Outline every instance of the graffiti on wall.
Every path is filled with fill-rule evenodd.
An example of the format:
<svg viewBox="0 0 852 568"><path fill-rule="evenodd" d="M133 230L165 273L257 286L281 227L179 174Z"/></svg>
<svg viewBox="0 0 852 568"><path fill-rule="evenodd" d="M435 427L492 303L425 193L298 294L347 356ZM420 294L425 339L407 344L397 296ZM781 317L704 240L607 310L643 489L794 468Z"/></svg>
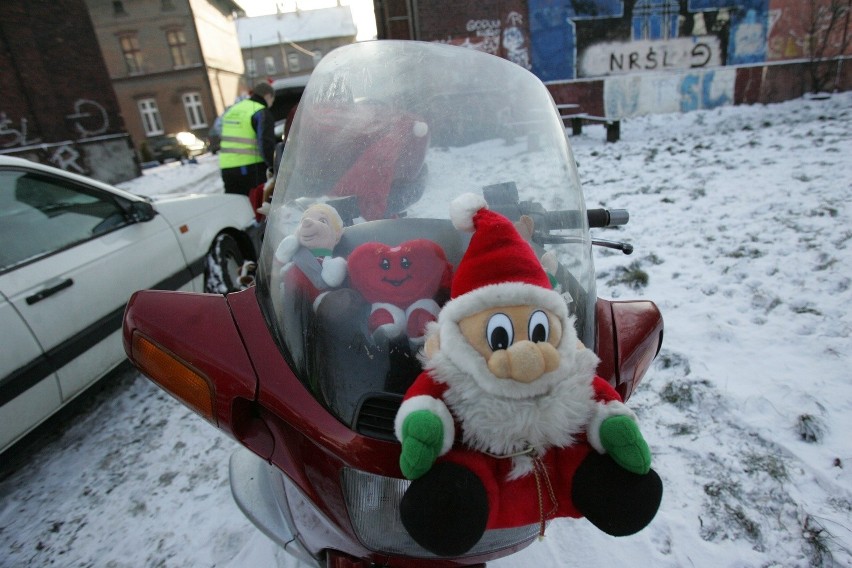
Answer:
<svg viewBox="0 0 852 568"><path fill-rule="evenodd" d="M770 25L769 0L637 0L632 4L618 0L570 0L561 4L550 0L528 0L533 71L544 80L565 80L671 69L687 69L762 62L766 60Z"/></svg>
<svg viewBox="0 0 852 568"><path fill-rule="evenodd" d="M716 36L702 36L664 41L652 41L646 40L627 43L603 43L595 44L585 51L581 64L581 74L585 76L599 76L629 73L640 71L655 71L716 66L721 65L721 44Z"/></svg>
<svg viewBox="0 0 852 568"><path fill-rule="evenodd" d="M105 133L110 127L109 117L104 107L97 102L89 99L79 99L73 103L72 111L65 116L69 129L76 134L75 141L64 141L57 143L44 143L41 137L30 137L28 133L28 122L25 117L17 121L8 118L6 112L0 112L0 149L13 149L39 145L47 160L58 168L82 174L89 173L80 162L81 154L74 144Z"/></svg>
<svg viewBox="0 0 852 568"><path fill-rule="evenodd" d="M531 69L531 64L527 40L524 30L524 22L523 17L519 12L511 11L506 17L502 35L503 39L502 44L507 59L527 69Z"/></svg>
<svg viewBox="0 0 852 568"><path fill-rule="evenodd" d="M468 20L465 27L466 35L462 36L453 36L439 42L474 49L505 58L527 69L531 69L530 56L523 15L516 11L510 11L502 18L492 18L472 19Z"/></svg>
<svg viewBox="0 0 852 568"><path fill-rule="evenodd" d="M107 113L103 106L96 102L88 99L79 99L74 104L74 112L66 116L66 119L70 120L74 128L79 134L80 140L105 133L109 127L109 118Z"/></svg>
<svg viewBox="0 0 852 568"><path fill-rule="evenodd" d="M19 122L15 123L7 117L6 112L0 112L0 148L9 148L34 144L41 142L41 138L29 138L28 131L28 122L26 118L21 118Z"/></svg>
<svg viewBox="0 0 852 568"><path fill-rule="evenodd" d="M656 113L684 112L703 109L710 109L733 103L736 69L717 68L708 70L697 70L685 73L673 74L634 74L607 78L604 83L604 107L607 116L628 117Z"/></svg>

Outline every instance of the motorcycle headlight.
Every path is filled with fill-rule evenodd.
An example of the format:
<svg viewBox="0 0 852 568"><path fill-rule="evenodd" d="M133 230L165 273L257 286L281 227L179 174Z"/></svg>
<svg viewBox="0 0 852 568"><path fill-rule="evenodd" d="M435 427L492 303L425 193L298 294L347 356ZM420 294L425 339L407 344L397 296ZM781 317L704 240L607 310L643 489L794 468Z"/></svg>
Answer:
<svg viewBox="0 0 852 568"><path fill-rule="evenodd" d="M409 535L402 524L399 513L399 503L411 481L381 476L345 467L342 473L344 493L348 512L357 536L364 546L376 552L413 557L435 557L435 555L419 546ZM540 528L537 524L508 529L488 530L474 547L463 556L473 556L491 553L526 542L536 536Z"/></svg>

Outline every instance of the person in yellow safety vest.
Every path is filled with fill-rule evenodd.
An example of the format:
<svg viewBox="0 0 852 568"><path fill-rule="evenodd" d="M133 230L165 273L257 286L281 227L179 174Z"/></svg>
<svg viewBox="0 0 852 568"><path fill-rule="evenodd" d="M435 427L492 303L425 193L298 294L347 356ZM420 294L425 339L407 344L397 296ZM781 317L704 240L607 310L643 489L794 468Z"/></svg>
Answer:
<svg viewBox="0 0 852 568"><path fill-rule="evenodd" d="M230 107L222 116L221 146L219 152L219 163L226 193L236 193L246 195L253 189L267 180L267 171L273 167L275 143L274 126L274 118L270 110L275 98L274 90L268 83L262 82L254 86L251 96Z"/></svg>

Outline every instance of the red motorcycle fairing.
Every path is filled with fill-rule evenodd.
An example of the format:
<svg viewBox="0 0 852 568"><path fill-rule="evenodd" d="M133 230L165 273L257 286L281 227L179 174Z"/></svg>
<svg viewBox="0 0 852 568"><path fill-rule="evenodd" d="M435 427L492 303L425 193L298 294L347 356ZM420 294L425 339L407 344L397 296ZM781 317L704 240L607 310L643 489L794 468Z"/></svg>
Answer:
<svg viewBox="0 0 852 568"><path fill-rule="evenodd" d="M287 501L293 515L294 528L308 552L317 557L326 551L401 567L413 567L424 561L374 552L362 545L352 527L342 488L343 471L347 469L400 479L398 444L360 435L347 428L315 400L294 374L271 337L255 294L256 287L227 296L163 291L140 291L133 295L126 309L123 336L126 351L132 362L169 393L204 416L203 410L187 402L197 394L184 391L169 378L176 371L150 368L140 350L140 339L156 347L203 379L202 396L209 396L212 402L207 419L260 457L279 468L291 483L286 483ZM430 559L430 566L447 567L476 565L521 549L533 541L530 540L484 555L453 559Z"/></svg>
<svg viewBox="0 0 852 568"><path fill-rule="evenodd" d="M598 298L596 305L596 320L597 324L596 349L601 361L598 368L598 375L608 380L625 401L629 398L659 352L662 344L664 323L658 307L652 301L610 301Z"/></svg>
<svg viewBox="0 0 852 568"><path fill-rule="evenodd" d="M279 468L292 482L285 485L290 509L300 512L292 519L305 547L315 556L330 548L355 558L369 558L378 563L392 562L396 566L415 566L419 561L377 553L362 545L353 530L343 491L342 477L346 468L392 478L401 478L398 443L361 436L339 421L312 396L291 369L272 338L256 296L256 288L227 296L146 290L133 295L125 312L124 345L133 362L139 364L138 342L140 338L157 345L203 377L213 400L209 420L262 458ZM652 301L614 302L597 299L597 347L601 363L598 371L627 399L657 353L662 337L662 317ZM463 566L483 562L525 547L533 538L496 554L437 561L436 566ZM151 373L158 384L173 394L174 388ZM186 404L186 397L176 396Z"/></svg>

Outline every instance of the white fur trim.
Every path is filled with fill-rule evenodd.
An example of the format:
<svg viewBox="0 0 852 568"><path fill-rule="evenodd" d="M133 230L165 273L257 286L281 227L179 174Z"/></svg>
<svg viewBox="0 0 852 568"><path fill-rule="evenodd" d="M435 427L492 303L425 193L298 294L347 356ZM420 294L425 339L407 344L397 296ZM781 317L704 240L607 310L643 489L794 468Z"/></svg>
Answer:
<svg viewBox="0 0 852 568"><path fill-rule="evenodd" d="M443 427L443 442L439 455L444 455L452 448L455 437L455 430L454 421L450 412L443 401L427 395L419 395L411 398L403 402L398 411L395 418L394 428L395 434L398 440L402 441L402 429L405 419L413 412L421 410L427 410L438 416L442 423Z"/></svg>
<svg viewBox="0 0 852 568"><path fill-rule="evenodd" d="M635 423L637 420L635 413L625 405L618 401L611 401L605 404L601 403L596 404L592 418L587 428L587 440L598 453L604 454L605 450L601 442L600 431L602 424L607 418L624 415L630 417Z"/></svg>
<svg viewBox="0 0 852 568"><path fill-rule="evenodd" d="M524 305L533 305L550 310L561 320L565 320L568 315L567 303L558 292L532 284L517 282L504 282L506 283L491 284L480 287L461 295L446 303L441 311L439 319L440 323L449 322L457 322L469 315L494 307Z"/></svg>
<svg viewBox="0 0 852 568"><path fill-rule="evenodd" d="M329 292L321 292L315 299L312 305L313 310L316 314L318 308L322 301Z"/></svg>
<svg viewBox="0 0 852 568"><path fill-rule="evenodd" d="M418 309L423 309L437 317L441 308L434 300L428 299L422 299L414 302L405 311L406 318L410 317L412 312Z"/></svg>
<svg viewBox="0 0 852 568"><path fill-rule="evenodd" d="M341 257L334 257L326 256L323 261L321 273L322 278L330 287L337 287L341 285L346 278L347 270L347 262L345 258Z"/></svg>
<svg viewBox="0 0 852 568"><path fill-rule="evenodd" d="M395 305L387 303L376 303L372 305L371 314L379 310L383 310L389 312L394 322L379 326L373 333L374 335L380 332L390 338L396 337L402 333L405 329L406 321L406 315L404 311Z"/></svg>
<svg viewBox="0 0 852 568"><path fill-rule="evenodd" d="M443 347L430 362L435 366L429 370L435 381L448 385L442 399L462 426L463 443L475 450L506 456L531 448L541 455L552 447L567 447L575 443L578 436L584 433L594 412L595 403L592 376L595 356L586 350L577 353L588 353L574 360L567 357L550 378L543 377L531 384L515 383L517 391L536 389L536 383L550 383L548 388L533 396L505 396L497 391L514 382L491 377L489 388L483 388L483 382L471 379L471 375L448 358ZM513 458L512 476L525 474L529 460Z"/></svg>
<svg viewBox="0 0 852 568"><path fill-rule="evenodd" d="M473 232L474 228L473 221L473 216L481 209L488 208L487 202L482 196L472 193L465 193L453 200L450 205L450 218L457 229L461 231Z"/></svg>
<svg viewBox="0 0 852 568"><path fill-rule="evenodd" d="M298 239L293 235L289 235L283 239L277 248L275 254L275 259L279 261L280 263L285 264L290 261L298 250L300 246Z"/></svg>

